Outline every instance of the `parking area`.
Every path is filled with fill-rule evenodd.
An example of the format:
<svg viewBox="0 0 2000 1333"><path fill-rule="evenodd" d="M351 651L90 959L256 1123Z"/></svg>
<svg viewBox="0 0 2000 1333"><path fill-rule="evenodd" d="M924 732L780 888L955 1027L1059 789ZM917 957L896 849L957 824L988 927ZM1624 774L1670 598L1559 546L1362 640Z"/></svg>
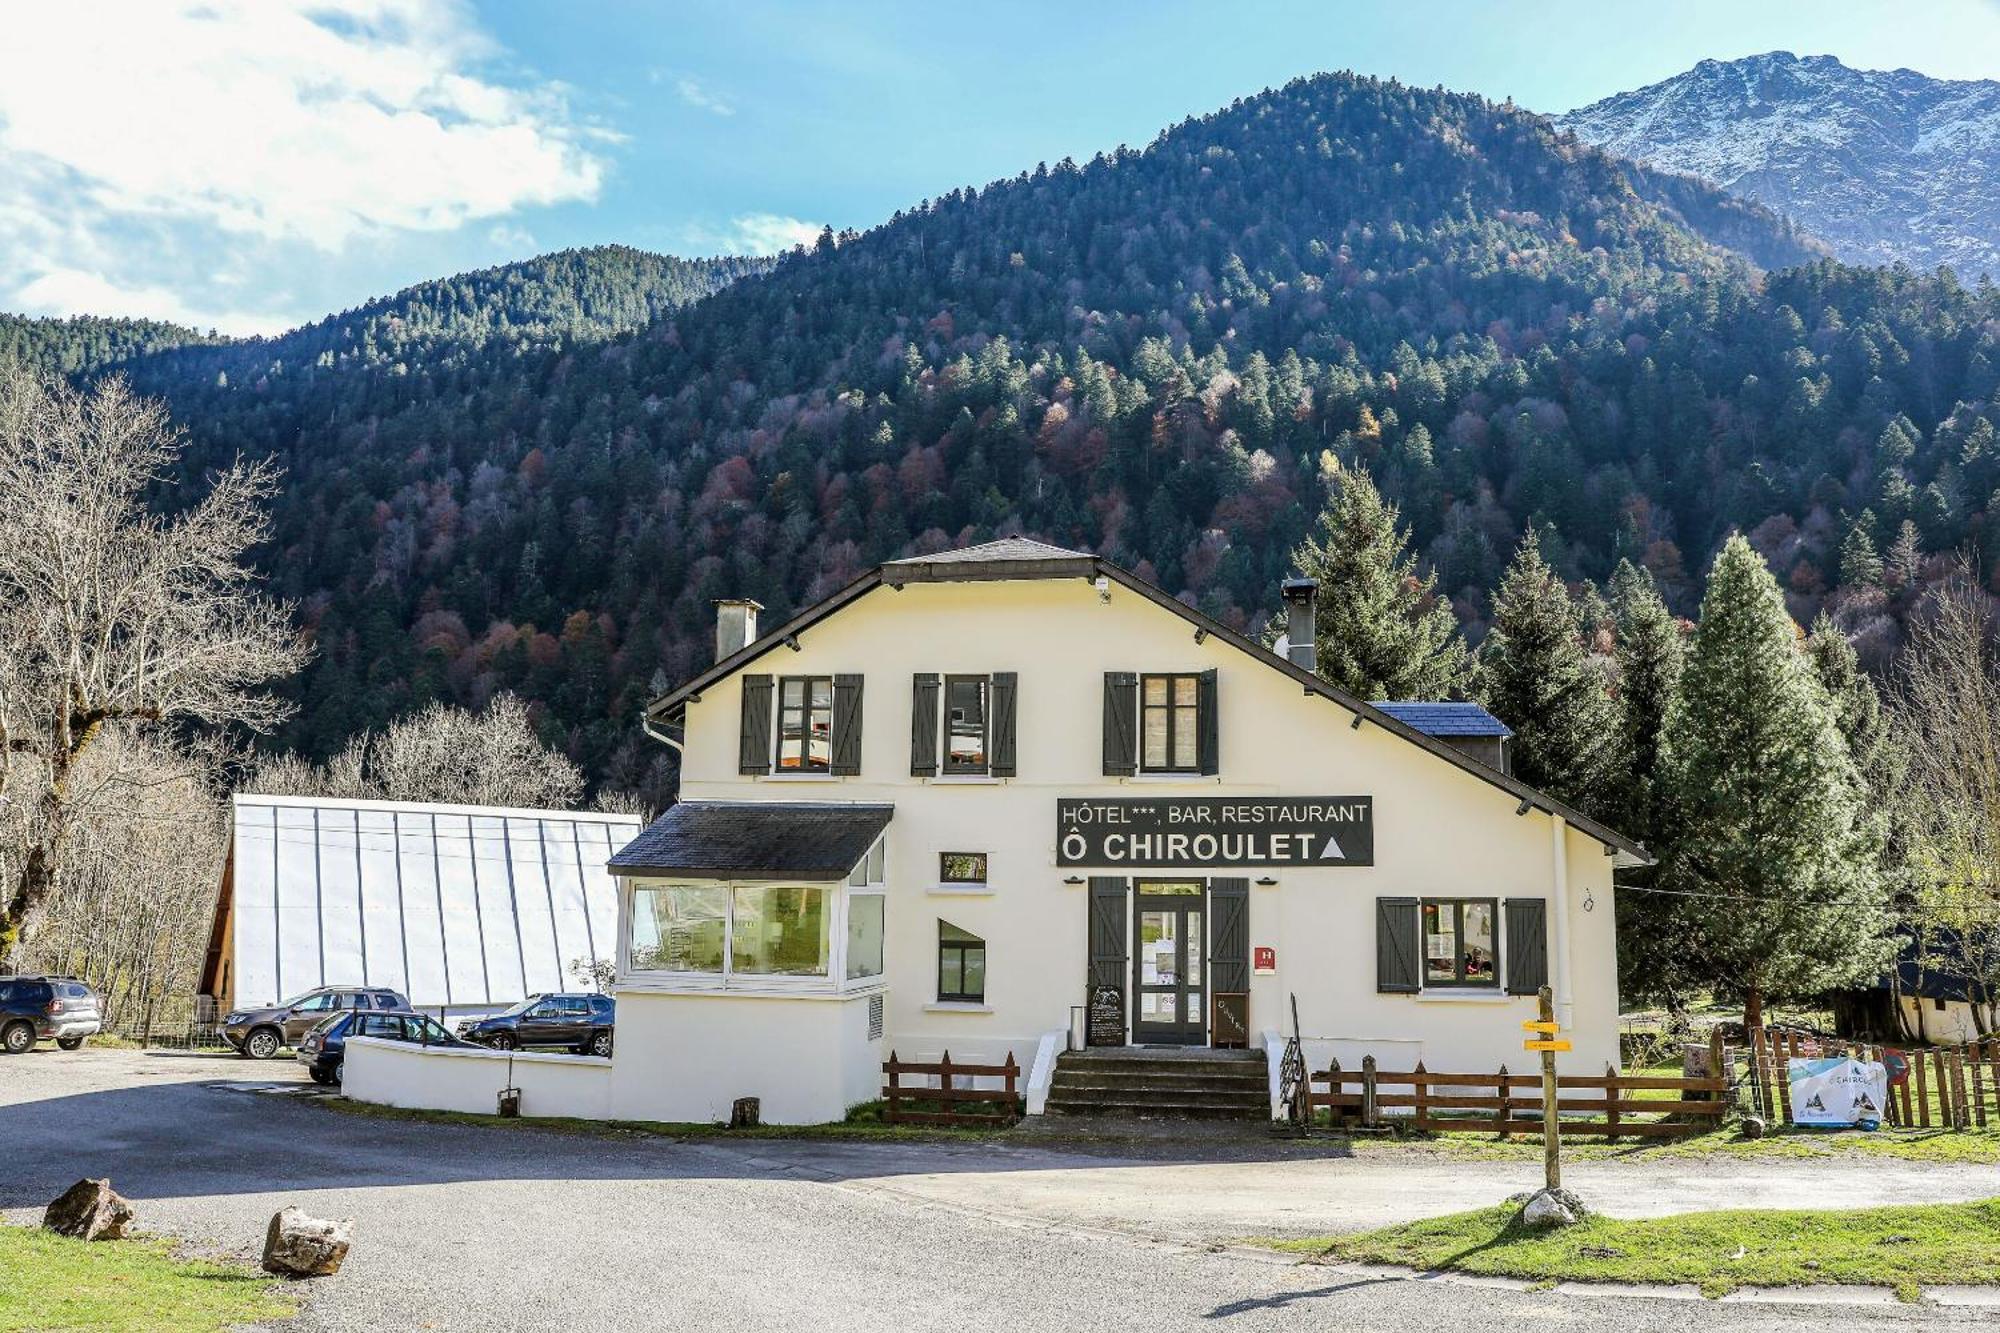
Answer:
<svg viewBox="0 0 2000 1333"><path fill-rule="evenodd" d="M1338 1157L1121 1151L1033 1141L927 1144L580 1137L538 1130L425 1124L344 1115L309 1103L320 1094L289 1059L255 1064L230 1056L49 1048L0 1061L0 1208L21 1222L79 1175L107 1175L138 1207L142 1227L249 1257L270 1214L285 1203L356 1219L357 1246L345 1272L314 1286L299 1328L957 1329L994 1322L1003 1301L1010 1322L1069 1329L1385 1327L1463 1330L1539 1322L1635 1329L1807 1327L1826 1318L1825 1307L1671 1302L1486 1288L1283 1265L1210 1246L1237 1234L1334 1230L1490 1201L1518 1185L1515 1163L1375 1161ZM1728 1181L1692 1179L1701 1165L1683 1163L1649 1186L1636 1171L1580 1173L1578 1187L1607 1204L1662 1203L1699 1190L1723 1204L1776 1202L1784 1173L1730 1163ZM1887 1163L1863 1185L1901 1198L2000 1195L1992 1168L1951 1171ZM1970 1314L1869 1305L1841 1315L1845 1322L1937 1322ZM1868 1202L1824 1183L1818 1202Z"/></svg>

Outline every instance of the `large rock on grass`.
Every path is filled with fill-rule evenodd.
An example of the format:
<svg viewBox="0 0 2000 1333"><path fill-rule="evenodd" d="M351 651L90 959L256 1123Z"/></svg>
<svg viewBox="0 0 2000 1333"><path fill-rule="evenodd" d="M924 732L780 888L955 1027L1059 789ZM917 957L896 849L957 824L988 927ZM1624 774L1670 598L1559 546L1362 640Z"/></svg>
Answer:
<svg viewBox="0 0 2000 1333"><path fill-rule="evenodd" d="M43 1227L63 1235L91 1241L123 1238L126 1234L135 1215L127 1200L115 1192L107 1179L81 1179L48 1205L43 1220Z"/></svg>
<svg viewBox="0 0 2000 1333"><path fill-rule="evenodd" d="M1530 1196L1520 1209L1519 1220L1522 1226L1532 1230L1551 1230L1573 1225L1588 1216L1588 1211L1580 1198L1568 1190L1544 1188Z"/></svg>
<svg viewBox="0 0 2000 1333"><path fill-rule="evenodd" d="M274 1215L268 1227L262 1261L263 1270L279 1275L303 1277L332 1275L339 1270L350 1248L352 1221L347 1219L337 1220L314 1218L295 1206L287 1206Z"/></svg>

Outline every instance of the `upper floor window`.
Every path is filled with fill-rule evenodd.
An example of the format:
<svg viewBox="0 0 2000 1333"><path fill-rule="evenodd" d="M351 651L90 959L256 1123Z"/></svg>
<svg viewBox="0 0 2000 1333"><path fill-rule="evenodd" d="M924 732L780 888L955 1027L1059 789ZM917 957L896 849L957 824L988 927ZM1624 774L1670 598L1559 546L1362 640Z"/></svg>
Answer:
<svg viewBox="0 0 2000 1333"><path fill-rule="evenodd" d="M1141 771L1196 773L1200 768L1200 677L1194 674L1148 674L1141 678Z"/></svg>
<svg viewBox="0 0 2000 1333"><path fill-rule="evenodd" d="M777 770L782 773L825 773L831 771L833 719L833 678L829 676L782 677L779 683Z"/></svg>
<svg viewBox="0 0 2000 1333"><path fill-rule="evenodd" d="M948 774L968 774L985 775L989 773L989 677L952 675L944 679L944 734L943 771Z"/></svg>
<svg viewBox="0 0 2000 1333"><path fill-rule="evenodd" d="M1014 777L1017 675L1010 671L986 675L945 675L919 673L913 677L911 749L912 776Z"/></svg>

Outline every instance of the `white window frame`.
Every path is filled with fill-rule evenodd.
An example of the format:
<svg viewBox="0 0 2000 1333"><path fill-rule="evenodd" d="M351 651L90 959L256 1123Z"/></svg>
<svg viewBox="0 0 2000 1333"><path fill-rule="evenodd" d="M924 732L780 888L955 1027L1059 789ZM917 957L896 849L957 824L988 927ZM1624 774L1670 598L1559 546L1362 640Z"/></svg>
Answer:
<svg viewBox="0 0 2000 1333"><path fill-rule="evenodd" d="M728 880L657 876L628 877L621 879L617 977L621 986L664 992L842 996L884 990L887 968L886 834L873 844L846 878L836 881L809 882L792 879ZM738 975L733 968L736 889L809 888L827 894L828 970L824 976ZM639 888L694 887L723 889L726 901L721 972L693 972L632 968L631 937L635 920L634 895ZM851 899L856 896L883 897L885 913L884 968L880 974L846 979L847 930Z"/></svg>

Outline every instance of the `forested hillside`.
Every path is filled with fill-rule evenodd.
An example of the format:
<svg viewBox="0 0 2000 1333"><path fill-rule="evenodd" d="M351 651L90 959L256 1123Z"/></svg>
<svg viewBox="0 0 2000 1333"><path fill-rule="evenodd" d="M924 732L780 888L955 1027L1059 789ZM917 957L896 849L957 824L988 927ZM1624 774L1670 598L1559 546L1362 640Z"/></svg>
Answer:
<svg viewBox="0 0 2000 1333"><path fill-rule="evenodd" d="M170 348L193 344L224 342L221 337L161 321L83 316L66 318L30 317L0 313L0 363L19 363L47 373L70 375L108 370L129 359Z"/></svg>
<svg viewBox="0 0 2000 1333"><path fill-rule="evenodd" d="M394 310L370 308L271 342L149 356L128 367L137 384L169 398L195 439L194 466L273 452L288 469L265 562L278 593L298 599L318 649L289 739L317 753L432 698L473 700L509 687L544 706L548 729L597 782L665 789L664 753L634 725L640 703L706 663L711 598L751 594L777 616L883 558L1017 531L1105 552L1232 623L1256 626L1338 467L1367 466L1400 505L1462 619L1477 634L1489 595L1525 524L1544 526L1543 553L1569 578L1601 578L1625 555L1650 568L1677 609L1689 612L1706 558L1732 527L1746 530L1778 567L1803 618L1840 580L1853 515L1886 547L1906 517L1926 550L1984 535L2000 450L1986 415L1994 387L1996 297L1950 281L1825 263L1761 278L1763 267L1815 261L1816 248L1782 222L1692 182L1636 179L1618 164L1510 106L1343 75L1294 83L1165 132L1147 146L954 192L607 339L579 334L562 315L592 268L560 268L523 285L485 275L443 281ZM626 298L575 295L577 309L641 322ZM714 266L690 276L685 297L747 270Z"/></svg>

